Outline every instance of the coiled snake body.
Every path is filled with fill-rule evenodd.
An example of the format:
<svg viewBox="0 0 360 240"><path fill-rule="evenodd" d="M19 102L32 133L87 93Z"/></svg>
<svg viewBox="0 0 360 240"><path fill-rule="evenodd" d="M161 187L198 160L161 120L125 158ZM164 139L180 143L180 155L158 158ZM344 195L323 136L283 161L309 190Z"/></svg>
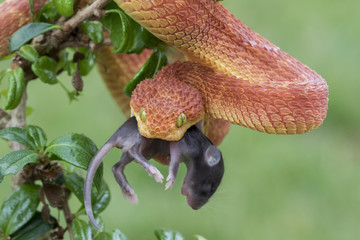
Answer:
<svg viewBox="0 0 360 240"><path fill-rule="evenodd" d="M141 0L116 0L117 4L130 16L164 42L183 54L186 61L168 65L152 80L146 80L137 87L132 96L131 107L139 123L139 132L146 137L154 137L172 141L180 139L188 127L199 121L205 114L212 118L224 120L263 132L278 134L295 134L304 133L318 127L326 117L328 97L328 86L321 76L250 29L234 16L220 3L213 0ZM179 127L176 123L179 117L183 119L186 115L186 123Z"/></svg>

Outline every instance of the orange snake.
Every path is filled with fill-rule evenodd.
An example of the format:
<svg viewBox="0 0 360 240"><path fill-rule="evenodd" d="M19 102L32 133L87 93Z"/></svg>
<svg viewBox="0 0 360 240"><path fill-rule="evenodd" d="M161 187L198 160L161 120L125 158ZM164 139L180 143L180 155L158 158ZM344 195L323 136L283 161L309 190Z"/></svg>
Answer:
<svg viewBox="0 0 360 240"><path fill-rule="evenodd" d="M315 72L250 29L228 11L221 3L211 0L114 0L132 18L168 45L174 48L186 62L178 62L167 66L152 80L145 80L134 91L131 101L131 108L139 123L139 131L143 136L174 141L180 139L188 127L202 119L204 114L211 118L224 120L263 132L278 134L298 134L307 132L319 126L326 116L328 99L328 88L324 79ZM184 125L180 127L175 125L182 112L187 117Z"/></svg>
<svg viewBox="0 0 360 240"><path fill-rule="evenodd" d="M263 132L278 134L295 134L304 133L318 127L326 117L328 98L327 84L318 74L253 31L231 14L221 3L211 0L116 0L117 4L131 17L168 45L171 53L169 57L171 61L179 61L165 67L151 80L145 80L135 89L131 101L131 108L139 123L139 131L143 136L168 140L178 140L190 126L205 118L204 125L211 126L203 130L217 145L227 133L230 122ZM0 5L2 10L0 40L0 57L8 54L8 40L12 32L30 21L27 1L8 0ZM137 69L150 53L146 52L138 56L129 57L122 54L124 62L117 63L129 67L134 60L139 62ZM124 82L130 78L129 72L134 73L136 69L125 70L119 74L126 75ZM47 1L35 1L35 13ZM111 90L111 77L101 73ZM117 85L117 92L112 90L114 97L122 97ZM15 21L11 20L14 14L19 16ZM99 51L99 55L110 56ZM179 119L182 126L176 126ZM114 72L117 64L113 64Z"/></svg>

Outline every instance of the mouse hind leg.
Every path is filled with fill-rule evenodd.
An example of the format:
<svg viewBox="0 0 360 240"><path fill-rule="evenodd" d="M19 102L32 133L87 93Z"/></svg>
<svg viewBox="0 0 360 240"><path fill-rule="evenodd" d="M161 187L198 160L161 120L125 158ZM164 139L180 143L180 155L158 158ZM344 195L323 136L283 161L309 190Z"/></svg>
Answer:
<svg viewBox="0 0 360 240"><path fill-rule="evenodd" d="M138 202L138 198L135 192L128 182L124 174L124 170L127 164L129 164L132 160L133 162L133 158L128 152L124 152L121 157L120 161L115 164L112 168L112 171L116 180L120 187L122 191L124 197L129 199L129 201L133 204L137 204Z"/></svg>

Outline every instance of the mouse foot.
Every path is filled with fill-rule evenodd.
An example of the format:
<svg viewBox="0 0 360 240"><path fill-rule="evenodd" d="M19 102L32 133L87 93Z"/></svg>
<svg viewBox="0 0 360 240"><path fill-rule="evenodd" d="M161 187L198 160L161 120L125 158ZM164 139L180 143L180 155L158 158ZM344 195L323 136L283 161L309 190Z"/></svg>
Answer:
<svg viewBox="0 0 360 240"><path fill-rule="evenodd" d="M130 185L126 185L128 186L125 186L121 188L124 198L127 198L131 204L136 204L138 203L138 199L137 195Z"/></svg>
<svg viewBox="0 0 360 240"><path fill-rule="evenodd" d="M129 152L132 156L133 157L135 162L139 163L149 175L149 176L153 176L156 182L162 183L164 178L163 176L158 169L145 158L144 157L140 152L136 150L130 149Z"/></svg>
<svg viewBox="0 0 360 240"><path fill-rule="evenodd" d="M176 180L176 176L175 176L171 174L170 173L166 179L166 181L167 181L165 186L165 190L171 189L173 186Z"/></svg>
<svg viewBox="0 0 360 240"><path fill-rule="evenodd" d="M163 176L158 169L154 166L149 166L149 168L144 170L146 170L146 172L150 175L148 176L153 176L156 182L161 183L162 183L164 178Z"/></svg>

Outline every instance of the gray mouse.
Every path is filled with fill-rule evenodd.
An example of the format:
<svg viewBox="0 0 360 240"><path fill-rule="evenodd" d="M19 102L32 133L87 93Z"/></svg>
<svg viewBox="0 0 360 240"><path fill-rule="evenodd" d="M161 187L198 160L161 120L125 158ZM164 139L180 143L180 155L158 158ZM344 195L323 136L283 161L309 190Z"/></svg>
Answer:
<svg viewBox="0 0 360 240"><path fill-rule="evenodd" d="M120 161L115 164L112 169L115 178L120 186L124 196L128 198L131 203L138 203L137 195L127 181L123 172L126 165L133 160L141 165L149 175L154 177L157 182L163 182L163 176L156 167L149 162L149 159L160 156L163 162L169 163L169 173L167 178L166 189L171 188L175 182L180 162L184 162L187 167L187 172L182 186L181 193L186 196L188 205L194 209L199 209L204 205L215 192L221 181L224 173L224 164L221 152L196 126L190 127L181 140L172 142L159 139L152 139L144 137L139 133L135 116L125 122L110 138L99 150L93 158L89 165L86 177L84 189L84 197L86 212L91 222L96 228L100 230L100 228L94 220L91 204L91 191L93 179L96 171L106 154L114 147L122 149L123 151Z"/></svg>

